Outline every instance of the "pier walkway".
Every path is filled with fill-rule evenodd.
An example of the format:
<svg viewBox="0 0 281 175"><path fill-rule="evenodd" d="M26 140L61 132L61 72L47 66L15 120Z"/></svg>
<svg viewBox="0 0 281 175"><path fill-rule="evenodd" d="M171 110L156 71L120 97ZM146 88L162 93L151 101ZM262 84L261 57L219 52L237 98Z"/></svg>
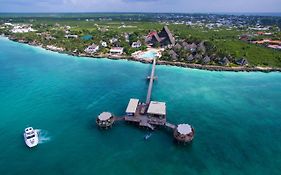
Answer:
<svg viewBox="0 0 281 175"><path fill-rule="evenodd" d="M149 104L151 100L151 96L152 92L153 84L155 78L154 74L155 75L156 62L156 58L154 58L153 61L152 69L151 74L149 77L150 78L147 94L146 102L147 106Z"/></svg>
<svg viewBox="0 0 281 175"><path fill-rule="evenodd" d="M177 127L175 125L168 122L167 123L166 121L165 126L173 130Z"/></svg>
<svg viewBox="0 0 281 175"><path fill-rule="evenodd" d="M101 127L106 129L112 126L116 122L124 121L130 123L132 123L145 128L153 130L157 128L166 128L173 133L174 138L179 142L187 143L192 141L194 136L194 129L190 125L186 124L175 125L171 123L167 122L166 113L166 102L151 101L152 90L154 81L158 78L155 76L156 62L156 58L153 59L151 74L146 78L149 80L149 84L147 92L146 101L145 103L140 102L139 99L130 99L127 107L125 116L117 117L108 112L104 112L99 115L96 121L97 125ZM146 136L145 139L149 138L151 136Z"/></svg>

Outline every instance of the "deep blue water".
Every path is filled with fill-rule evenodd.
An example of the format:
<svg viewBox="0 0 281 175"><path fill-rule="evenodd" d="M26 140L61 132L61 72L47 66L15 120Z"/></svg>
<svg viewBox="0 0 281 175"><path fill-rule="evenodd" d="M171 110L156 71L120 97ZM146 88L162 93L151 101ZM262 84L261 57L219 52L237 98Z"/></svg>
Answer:
<svg viewBox="0 0 281 175"><path fill-rule="evenodd" d="M1 37L0 42L0 151L0 175L33 174L49 175L64 174L84 175L93 174L196 174L235 175L239 174L256 175L281 175L281 73L250 73L216 72L188 69L166 66L157 66L156 71L158 78L154 86L152 99L167 102L168 120L174 123L189 123L195 127L196 133L194 141L191 145L181 146L173 143L172 133L161 130L156 130L148 141L144 141L143 137L148 131L121 123L115 125L110 131L100 131L95 125L95 119L98 114L104 111L109 111L117 115L123 115L130 97L135 97L144 100L148 85L144 78L150 73L151 65L121 60L117 61L102 59L79 58L51 52L41 49L9 41ZM32 126L41 130L43 141L36 149L28 149L24 143L22 133L26 126Z"/></svg>

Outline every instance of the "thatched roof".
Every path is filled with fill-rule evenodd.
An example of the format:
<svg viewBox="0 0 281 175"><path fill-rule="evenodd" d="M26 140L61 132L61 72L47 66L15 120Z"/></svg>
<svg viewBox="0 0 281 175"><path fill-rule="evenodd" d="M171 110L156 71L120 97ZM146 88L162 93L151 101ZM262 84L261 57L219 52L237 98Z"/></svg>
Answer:
<svg viewBox="0 0 281 175"><path fill-rule="evenodd" d="M153 35L152 38L153 39L154 39L158 42L159 42L160 44L161 40L158 34L157 33Z"/></svg>
<svg viewBox="0 0 281 175"><path fill-rule="evenodd" d="M190 46L191 49L197 49L197 45L194 43L193 42Z"/></svg>
<svg viewBox="0 0 281 175"><path fill-rule="evenodd" d="M209 56L207 56L203 58L202 61L203 64L208 64L211 60Z"/></svg>
<svg viewBox="0 0 281 175"><path fill-rule="evenodd" d="M174 48L179 50L183 48L182 47L178 42L174 47Z"/></svg>
<svg viewBox="0 0 281 175"><path fill-rule="evenodd" d="M194 59L194 57L191 53L187 58L188 63L189 62L192 62Z"/></svg>
<svg viewBox="0 0 281 175"><path fill-rule="evenodd" d="M184 47L188 46L188 43L187 42L183 42L182 45Z"/></svg>
<svg viewBox="0 0 281 175"><path fill-rule="evenodd" d="M177 59L178 55L174 50L170 50L168 53L171 57L173 59Z"/></svg>
<svg viewBox="0 0 281 175"><path fill-rule="evenodd" d="M227 65L230 63L229 59L227 57L223 57L225 58L220 59L219 63L222 65L226 66Z"/></svg>
<svg viewBox="0 0 281 175"><path fill-rule="evenodd" d="M247 66L249 63L246 58L242 58L238 60L237 59L236 63L241 66Z"/></svg>
<svg viewBox="0 0 281 175"><path fill-rule="evenodd" d="M167 53L170 55L177 55L177 53L173 50L171 50Z"/></svg>
<svg viewBox="0 0 281 175"><path fill-rule="evenodd" d="M204 42L200 42L202 43L198 44L197 50L200 51L202 51L204 54L206 51L206 49L204 45Z"/></svg>
<svg viewBox="0 0 281 175"><path fill-rule="evenodd" d="M202 58L202 55L198 54L197 53L194 57L194 59L199 60L203 59Z"/></svg>
<svg viewBox="0 0 281 175"><path fill-rule="evenodd" d="M168 28L167 26L164 26L162 30L159 34L160 39L162 37L166 37L167 34L169 40L172 45L175 45L175 40L171 32Z"/></svg>

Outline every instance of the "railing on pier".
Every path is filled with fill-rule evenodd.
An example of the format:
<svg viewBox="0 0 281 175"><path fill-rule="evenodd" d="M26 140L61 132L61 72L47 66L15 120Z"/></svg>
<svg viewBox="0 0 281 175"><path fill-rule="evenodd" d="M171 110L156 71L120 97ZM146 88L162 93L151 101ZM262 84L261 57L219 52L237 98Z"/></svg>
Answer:
<svg viewBox="0 0 281 175"><path fill-rule="evenodd" d="M151 74L149 77L150 77L150 80L147 93L146 104L148 105L150 103L152 90L153 86L153 83L155 78L154 73L155 75L156 62L156 58L154 58L153 61L152 69Z"/></svg>

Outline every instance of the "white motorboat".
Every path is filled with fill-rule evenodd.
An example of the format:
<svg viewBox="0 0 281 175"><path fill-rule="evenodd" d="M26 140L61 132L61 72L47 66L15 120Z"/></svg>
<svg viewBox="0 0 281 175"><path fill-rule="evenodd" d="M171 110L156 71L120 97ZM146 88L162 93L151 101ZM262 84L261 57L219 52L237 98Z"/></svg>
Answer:
<svg viewBox="0 0 281 175"><path fill-rule="evenodd" d="M36 146L37 145L39 141L38 134L32 127L29 127L25 129L24 134L24 139L27 146L31 148Z"/></svg>

